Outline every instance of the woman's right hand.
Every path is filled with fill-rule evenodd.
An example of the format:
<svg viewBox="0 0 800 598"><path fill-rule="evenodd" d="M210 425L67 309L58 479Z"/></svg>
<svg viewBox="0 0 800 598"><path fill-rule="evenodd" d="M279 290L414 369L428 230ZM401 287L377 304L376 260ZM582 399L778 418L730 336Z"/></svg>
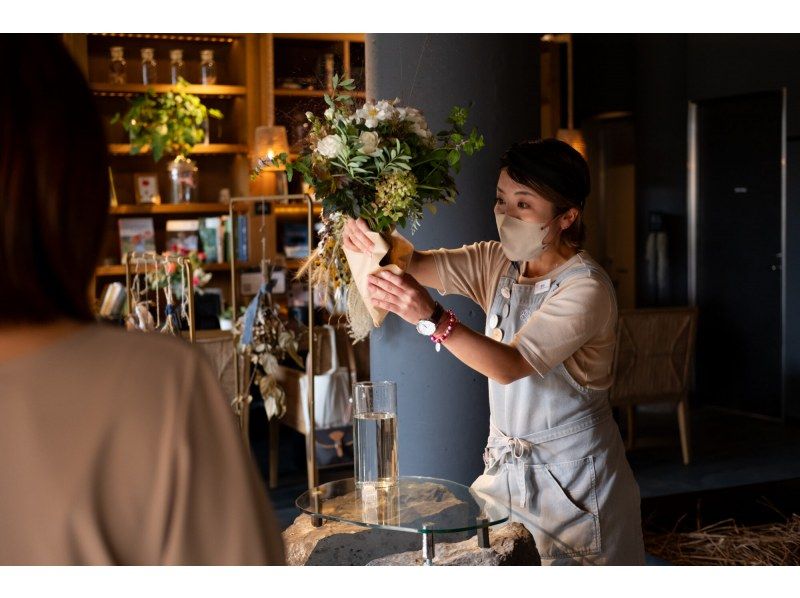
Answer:
<svg viewBox="0 0 800 598"><path fill-rule="evenodd" d="M355 252L370 253L375 245L366 234L371 231L365 220L361 218L355 219L346 216L346 221L343 230L343 243L345 248Z"/></svg>

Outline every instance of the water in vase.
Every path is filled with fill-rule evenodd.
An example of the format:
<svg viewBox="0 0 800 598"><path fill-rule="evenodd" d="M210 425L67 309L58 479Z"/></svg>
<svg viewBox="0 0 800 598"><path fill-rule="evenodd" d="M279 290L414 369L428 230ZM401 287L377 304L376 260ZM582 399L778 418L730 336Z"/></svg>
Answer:
<svg viewBox="0 0 800 598"><path fill-rule="evenodd" d="M355 478L357 486L372 485L379 487L387 487L397 484L398 476L397 445L397 418L395 413L371 412L354 415L354 445L355 453L354 458Z"/></svg>

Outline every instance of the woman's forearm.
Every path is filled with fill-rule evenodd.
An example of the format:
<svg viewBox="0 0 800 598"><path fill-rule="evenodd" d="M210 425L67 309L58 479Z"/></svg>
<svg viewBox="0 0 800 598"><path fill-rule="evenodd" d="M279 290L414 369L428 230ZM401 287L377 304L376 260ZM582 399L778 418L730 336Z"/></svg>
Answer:
<svg viewBox="0 0 800 598"><path fill-rule="evenodd" d="M438 290L442 290L442 284L438 273L433 255L425 252L414 250L407 272L417 280L418 282L424 286Z"/></svg>
<svg viewBox="0 0 800 598"><path fill-rule="evenodd" d="M466 365L490 379L502 384L508 384L516 380L529 375L534 372L533 368L524 358L517 349L480 334L459 322L442 345Z"/></svg>
<svg viewBox="0 0 800 598"><path fill-rule="evenodd" d="M507 384L532 373L534 369L519 352L515 347L504 344L473 331L463 324L457 324L443 344L447 349L468 366L491 379L503 384ZM434 281L420 279L410 270L400 275L384 270L369 276L368 292L373 305L395 313L408 322L415 325L422 319L428 317L434 309L434 301L422 285L437 287L438 273ZM433 255L421 253L423 264L417 263L417 268L436 271ZM437 327L435 335L440 335L446 330L448 318L442 318Z"/></svg>

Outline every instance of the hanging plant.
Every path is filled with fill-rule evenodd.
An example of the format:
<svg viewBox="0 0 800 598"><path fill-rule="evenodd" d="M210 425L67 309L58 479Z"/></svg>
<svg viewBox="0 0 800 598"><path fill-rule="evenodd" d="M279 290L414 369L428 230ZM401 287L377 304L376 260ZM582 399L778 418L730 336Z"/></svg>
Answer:
<svg viewBox="0 0 800 598"><path fill-rule="evenodd" d="M188 84L183 78L179 78L174 90L159 95L150 88L143 94L133 99L129 111L123 116L116 114L110 123L121 122L124 129L130 134L131 146L130 154L136 155L149 148L156 163L165 154L186 157L194 146L204 141L206 134L205 124L208 118L222 119L223 115L219 110L208 108L201 102L199 97L186 91Z"/></svg>

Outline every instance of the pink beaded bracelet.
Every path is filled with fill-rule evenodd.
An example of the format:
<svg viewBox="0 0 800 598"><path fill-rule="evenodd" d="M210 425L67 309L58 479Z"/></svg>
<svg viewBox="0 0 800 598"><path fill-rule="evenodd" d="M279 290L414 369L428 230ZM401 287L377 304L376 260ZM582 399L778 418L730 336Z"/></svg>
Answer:
<svg viewBox="0 0 800 598"><path fill-rule="evenodd" d="M446 329L441 335L437 336L434 334L430 336L431 341L435 343L437 352L441 351L441 345L449 336L452 331L459 322L459 321L452 310L447 310L448 322Z"/></svg>

